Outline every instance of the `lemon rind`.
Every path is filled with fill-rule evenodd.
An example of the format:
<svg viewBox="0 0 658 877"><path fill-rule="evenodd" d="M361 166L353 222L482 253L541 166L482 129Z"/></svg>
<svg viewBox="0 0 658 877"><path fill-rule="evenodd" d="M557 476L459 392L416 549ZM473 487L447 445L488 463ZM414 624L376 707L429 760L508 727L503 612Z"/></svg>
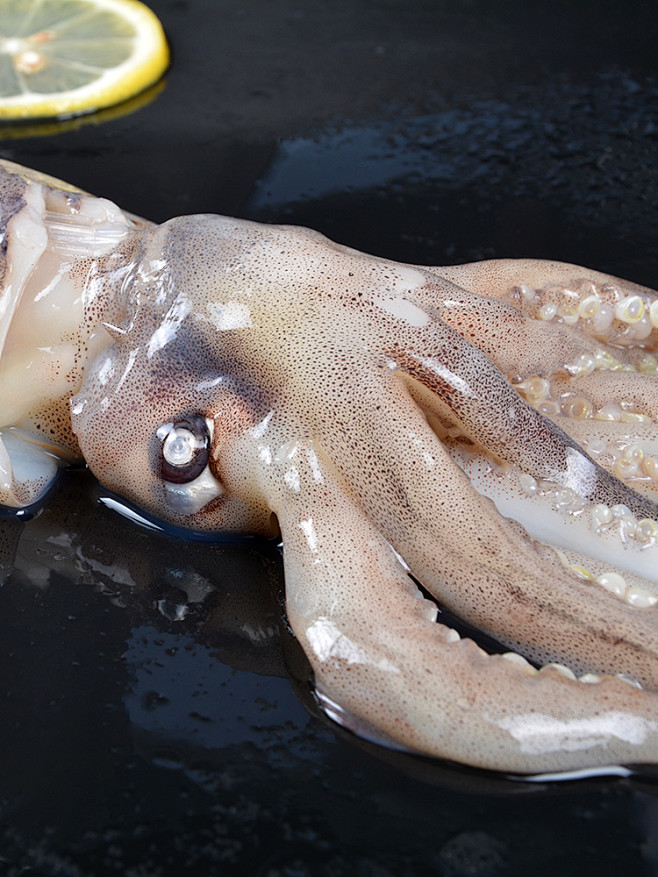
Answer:
<svg viewBox="0 0 658 877"><path fill-rule="evenodd" d="M98 78L79 88L47 94L24 94L0 99L0 121L56 117L62 118L96 111L125 101L146 89L162 77L170 62L169 49L161 23L153 12L137 0L93 0L93 6L98 9L113 12L133 25L137 33L134 51L128 59L117 66L101 73Z"/></svg>

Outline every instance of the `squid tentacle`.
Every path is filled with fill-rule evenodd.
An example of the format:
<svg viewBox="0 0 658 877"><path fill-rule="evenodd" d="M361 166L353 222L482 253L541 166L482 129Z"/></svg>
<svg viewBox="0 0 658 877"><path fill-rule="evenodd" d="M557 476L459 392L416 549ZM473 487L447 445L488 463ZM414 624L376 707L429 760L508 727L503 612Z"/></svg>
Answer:
<svg viewBox="0 0 658 877"><path fill-rule="evenodd" d="M443 347L441 355L428 356L414 350L391 350L389 355L402 371L431 392L423 395L423 404L440 416L447 408L467 435L482 447L538 478L546 478L574 490L585 499L611 505L624 503L639 517L658 518L658 506L650 500L640 496L593 461L569 436L520 397L491 361L454 332L448 332L444 326L436 325L437 340L432 346L433 351Z"/></svg>
<svg viewBox="0 0 658 877"><path fill-rule="evenodd" d="M320 702L331 717L360 735L387 744L423 752L478 766L525 773L655 759L658 755L657 697L612 677L573 679L562 667L548 666L538 671L516 654L487 656L476 644L435 619L436 610L418 593L376 526L346 491L319 454L310 446L299 446L294 460L303 490L284 498L278 487L269 486L270 502L277 512L284 541L287 617L310 659ZM337 513L345 525L338 535L331 527Z"/></svg>
<svg viewBox="0 0 658 877"><path fill-rule="evenodd" d="M581 582L554 557L550 562L516 526L498 514L490 501L474 489L427 423L401 381L391 378L386 387L380 387L374 398L363 395L358 412L342 412L344 429L340 434L318 425L318 439L349 484L372 521L408 564L420 581L450 610L537 660L564 660L582 669L624 672L658 686L658 659L652 655L658 644L658 621L654 610L636 611L591 581ZM370 431L372 455L354 461L350 441L358 421ZM330 408L326 416L333 419L334 413ZM524 630L522 646L519 630Z"/></svg>
<svg viewBox="0 0 658 877"><path fill-rule="evenodd" d="M658 376L653 374L631 373L624 371L603 371L575 378L555 378L550 381L552 398L568 403L575 398L583 398L589 402L591 407L591 416L598 414L599 419L620 419L625 413L642 415L658 423ZM631 417L627 419L632 422L635 418Z"/></svg>
<svg viewBox="0 0 658 877"><path fill-rule="evenodd" d="M582 447L602 466L617 477L623 479L636 491L650 497L654 502L658 502L658 427L653 423L636 423L582 419L553 414L549 415L561 429Z"/></svg>
<svg viewBox="0 0 658 877"><path fill-rule="evenodd" d="M550 291L551 302L557 303L565 292L587 291L589 295L591 285L611 293L615 289L621 298L631 295L641 295L652 301L657 299L656 291L636 283L574 264L536 259L496 259L454 266L434 266L423 269L472 292L498 300L510 302L520 309L527 309L528 298L532 302L531 291L542 290Z"/></svg>
<svg viewBox="0 0 658 877"><path fill-rule="evenodd" d="M604 353L613 360L613 353L603 344L574 331L570 326L533 320L512 305L480 294L461 290L454 294L443 287L428 283L408 296L432 318L434 323L439 321L448 325L477 347L506 374L527 376L533 374L547 377L557 374L566 374L572 363L580 363L585 355L594 359ZM423 339L431 350L432 336L431 329Z"/></svg>

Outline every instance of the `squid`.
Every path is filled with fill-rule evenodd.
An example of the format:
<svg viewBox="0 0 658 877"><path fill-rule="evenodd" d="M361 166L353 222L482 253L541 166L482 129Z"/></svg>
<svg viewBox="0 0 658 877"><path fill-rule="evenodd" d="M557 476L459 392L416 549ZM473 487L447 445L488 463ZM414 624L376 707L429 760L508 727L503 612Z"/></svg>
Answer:
<svg viewBox="0 0 658 877"><path fill-rule="evenodd" d="M356 734L386 746L486 769L521 775L658 763L658 296L649 289L578 266L535 260L496 260L455 267L420 267L368 256L305 228L269 225L215 215L181 216L157 226L46 175L3 161L0 168L0 504L29 511L44 501L61 465L84 460L102 485L149 518L194 531L260 534L283 542L286 618L311 663L315 698L328 717Z"/></svg>

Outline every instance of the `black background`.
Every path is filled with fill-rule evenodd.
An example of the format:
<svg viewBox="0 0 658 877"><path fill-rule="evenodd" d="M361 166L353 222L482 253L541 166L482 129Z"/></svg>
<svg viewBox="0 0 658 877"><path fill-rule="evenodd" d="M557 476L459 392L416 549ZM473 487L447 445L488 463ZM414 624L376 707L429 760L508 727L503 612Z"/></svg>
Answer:
<svg viewBox="0 0 658 877"><path fill-rule="evenodd" d="M11 875L289 875L393 875L658 874L658 801L650 778L603 778L557 784L529 784L392 753L358 742L312 713L305 661L280 620L282 580L277 552L258 544L211 546L164 539L124 522L97 502L98 492L86 473L70 473L42 516L25 525L3 521L0 660L0 869ZM488 257L540 256L587 264L658 288L658 94L655 5L647 2L486 2L482 0L242 0L162 0L150 4L165 25L174 57L164 88L120 111L54 124L0 128L0 156L55 174L157 222L185 212L212 212L311 225L345 244L405 261L444 264ZM177 622L182 579L212 592Z"/></svg>

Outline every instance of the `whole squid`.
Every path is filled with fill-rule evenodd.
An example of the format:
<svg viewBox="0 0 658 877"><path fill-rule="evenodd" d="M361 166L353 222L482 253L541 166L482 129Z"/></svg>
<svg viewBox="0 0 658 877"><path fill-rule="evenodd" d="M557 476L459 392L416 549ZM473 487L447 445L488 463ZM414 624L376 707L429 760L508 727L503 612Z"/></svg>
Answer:
<svg viewBox="0 0 658 877"><path fill-rule="evenodd" d="M658 761L658 359L658 296L648 289L577 266L530 260L501 260L447 268L404 265L359 253L308 229L266 225L213 215L179 217L156 226L43 174L2 161L0 169L0 503L17 509L41 503L62 463L84 459L101 483L153 518L194 530L279 535L283 542L287 616L313 667L315 694L328 716L356 733L386 745L500 771L531 774ZM494 638L501 648L484 648L460 627L460 620Z"/></svg>

